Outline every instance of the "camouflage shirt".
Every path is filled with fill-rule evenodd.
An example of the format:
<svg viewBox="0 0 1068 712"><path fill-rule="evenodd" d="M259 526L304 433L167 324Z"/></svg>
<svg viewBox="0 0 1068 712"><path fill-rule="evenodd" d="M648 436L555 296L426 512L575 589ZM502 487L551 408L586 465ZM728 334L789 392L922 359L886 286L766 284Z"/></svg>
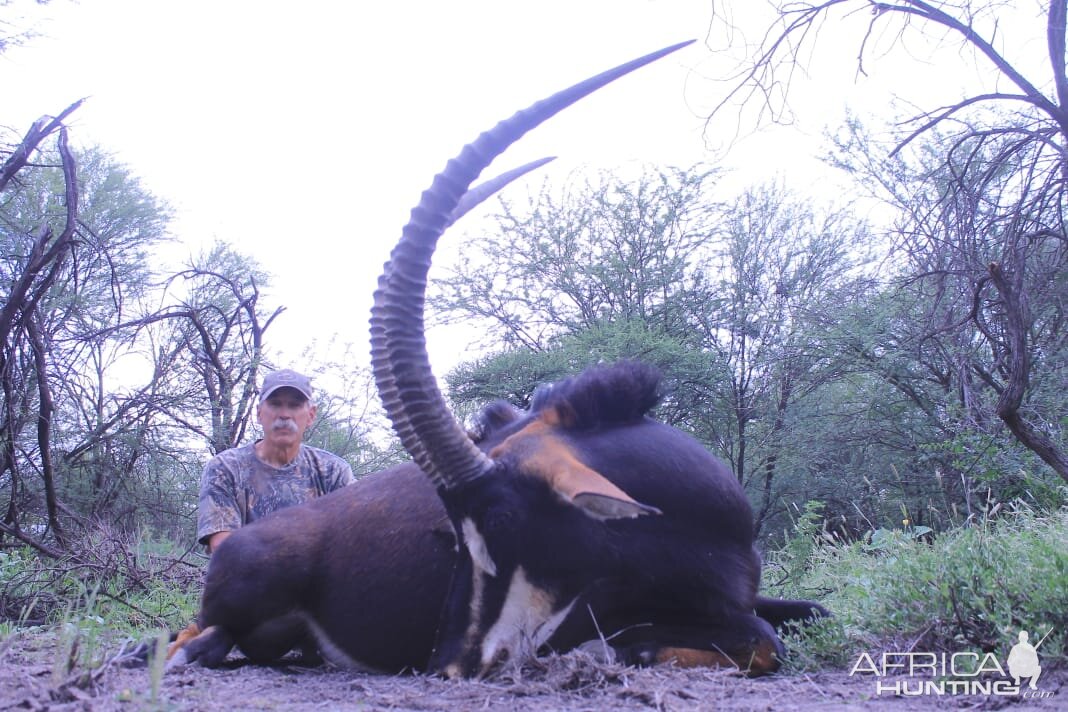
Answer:
<svg viewBox="0 0 1068 712"><path fill-rule="evenodd" d="M302 444L295 461L279 469L257 458L253 444L224 451L211 459L205 466L202 476L199 496L197 538L203 545L212 534L222 531L232 531L282 508L307 501L350 484L354 479L350 466L342 459L326 451Z"/></svg>

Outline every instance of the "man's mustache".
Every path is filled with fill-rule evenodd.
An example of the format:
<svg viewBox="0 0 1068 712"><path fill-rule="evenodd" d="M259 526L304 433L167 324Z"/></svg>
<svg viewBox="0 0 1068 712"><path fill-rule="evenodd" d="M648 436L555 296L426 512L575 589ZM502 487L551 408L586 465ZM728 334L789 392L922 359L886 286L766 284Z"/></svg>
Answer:
<svg viewBox="0 0 1068 712"><path fill-rule="evenodd" d="M275 420L272 426L272 430L287 430L291 432L297 432L299 429L296 423L290 419L280 418Z"/></svg>

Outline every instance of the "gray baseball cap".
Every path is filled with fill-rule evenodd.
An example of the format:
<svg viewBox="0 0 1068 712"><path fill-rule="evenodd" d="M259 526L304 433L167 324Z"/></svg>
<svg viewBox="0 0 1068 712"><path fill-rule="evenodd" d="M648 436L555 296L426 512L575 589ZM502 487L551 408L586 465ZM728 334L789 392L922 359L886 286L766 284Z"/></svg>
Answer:
<svg viewBox="0 0 1068 712"><path fill-rule="evenodd" d="M306 376L290 369L282 369L270 373L264 377L259 394L259 403L263 402L275 391L284 387L294 388L302 394L310 401L314 397L310 379Z"/></svg>

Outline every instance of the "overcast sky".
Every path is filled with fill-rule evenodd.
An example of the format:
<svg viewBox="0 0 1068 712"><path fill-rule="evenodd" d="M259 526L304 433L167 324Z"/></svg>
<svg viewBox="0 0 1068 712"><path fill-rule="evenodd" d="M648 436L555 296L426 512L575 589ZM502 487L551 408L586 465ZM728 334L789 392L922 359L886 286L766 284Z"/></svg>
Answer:
<svg viewBox="0 0 1068 712"><path fill-rule="evenodd" d="M720 34L707 35L715 3L708 0L602 0L358 2L256 0L55 0L40 11L39 38L0 56L1 123L22 132L37 116L56 112L82 96L91 98L71 119L77 143L103 145L177 211L172 231L181 244L172 260L220 239L253 256L275 277L268 304L286 304L288 311L269 332L271 346L291 358L314 336L365 344L371 291L383 263L420 192L462 145L503 117L586 76L665 45L694 37L703 41L608 87L535 131L496 163L489 174L544 155L560 155L557 163L516 192L539 186L543 175L559 181L581 167L610 168L647 163L687 165L720 157L707 151L734 136L729 120L705 135L704 115L733 65ZM812 185L822 129L841 120L845 106L877 115L899 89L945 88L944 65L919 52L909 66L887 72L876 66L859 81L852 60L857 50L852 37L823 54L803 89L796 127L748 136L728 156L740 184L782 176L795 186ZM747 10L735 17L740 31L755 40L761 21ZM949 85L971 83L975 73L953 66ZM459 225L452 244L481 219L475 213Z"/></svg>

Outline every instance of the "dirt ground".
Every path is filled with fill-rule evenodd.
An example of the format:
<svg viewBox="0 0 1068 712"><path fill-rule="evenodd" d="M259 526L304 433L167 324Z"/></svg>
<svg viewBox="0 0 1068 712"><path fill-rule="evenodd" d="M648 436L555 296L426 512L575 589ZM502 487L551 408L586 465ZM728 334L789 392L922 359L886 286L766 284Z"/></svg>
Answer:
<svg viewBox="0 0 1068 712"><path fill-rule="evenodd" d="M154 698L150 670L107 664L95 671L56 675L58 654L54 635L20 636L0 642L0 710L82 710L105 711L164 710L230 711L235 710L487 710L790 710L924 710L963 709L1068 710L1068 670L1046 671L1040 679L1041 698L969 696L913 697L876 696L874 679L841 671L747 679L727 671L683 670L668 666L640 669L601 664L580 651L531 661L520 670L507 668L492 679L480 681L449 681L427 676L378 676L333 669L302 667L295 663L266 667L253 666L234 656L223 669L186 668L166 674Z"/></svg>

